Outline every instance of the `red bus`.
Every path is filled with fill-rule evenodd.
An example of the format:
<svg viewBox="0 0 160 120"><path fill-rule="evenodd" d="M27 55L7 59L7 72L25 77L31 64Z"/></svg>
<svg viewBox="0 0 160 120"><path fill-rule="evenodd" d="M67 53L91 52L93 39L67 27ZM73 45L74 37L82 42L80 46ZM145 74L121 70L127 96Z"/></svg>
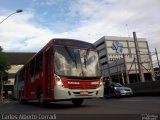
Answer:
<svg viewBox="0 0 160 120"><path fill-rule="evenodd" d="M26 102L30 100L38 100L40 104L44 105L44 104L55 101L71 100L73 104L78 105L82 104L83 99L94 98L98 98L103 97L103 93L104 89L103 82L101 76L99 61L98 54L96 48L93 44L86 42L77 40L67 39L53 39L46 45L26 63L16 74L15 79L14 92L14 96L19 99L20 103Z"/></svg>

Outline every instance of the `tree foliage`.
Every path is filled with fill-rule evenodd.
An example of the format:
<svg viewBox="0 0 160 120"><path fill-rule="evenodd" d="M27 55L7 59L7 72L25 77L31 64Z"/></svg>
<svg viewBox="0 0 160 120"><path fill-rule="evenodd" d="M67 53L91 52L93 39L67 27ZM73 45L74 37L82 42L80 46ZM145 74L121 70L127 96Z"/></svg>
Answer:
<svg viewBox="0 0 160 120"><path fill-rule="evenodd" d="M4 76L6 74L6 70L10 69L10 65L8 59L6 55L3 51L2 47L0 45L0 76Z"/></svg>

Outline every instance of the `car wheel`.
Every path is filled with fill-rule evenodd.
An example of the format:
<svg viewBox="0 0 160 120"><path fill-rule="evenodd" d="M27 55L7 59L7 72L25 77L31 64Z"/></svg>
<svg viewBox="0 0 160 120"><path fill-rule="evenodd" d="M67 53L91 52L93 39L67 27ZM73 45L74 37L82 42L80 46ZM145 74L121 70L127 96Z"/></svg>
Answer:
<svg viewBox="0 0 160 120"><path fill-rule="evenodd" d="M119 91L116 91L115 95L116 93L116 98L119 99L121 98L121 93Z"/></svg>
<svg viewBox="0 0 160 120"><path fill-rule="evenodd" d="M29 102L25 99L23 99L20 95L19 99L19 103L22 104L27 104Z"/></svg>

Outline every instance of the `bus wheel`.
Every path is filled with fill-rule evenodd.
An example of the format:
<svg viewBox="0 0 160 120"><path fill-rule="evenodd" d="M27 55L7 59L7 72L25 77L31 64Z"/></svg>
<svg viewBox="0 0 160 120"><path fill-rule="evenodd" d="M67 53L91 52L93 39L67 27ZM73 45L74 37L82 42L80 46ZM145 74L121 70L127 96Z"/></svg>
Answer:
<svg viewBox="0 0 160 120"><path fill-rule="evenodd" d="M20 95L19 99L19 103L22 104L27 104L29 102L27 100L23 99L22 98Z"/></svg>
<svg viewBox="0 0 160 120"><path fill-rule="evenodd" d="M19 101L20 102L18 103L23 104L23 100L20 96Z"/></svg>
<svg viewBox="0 0 160 120"><path fill-rule="evenodd" d="M73 99L72 102L75 106L79 106L83 103L83 99Z"/></svg>
<svg viewBox="0 0 160 120"><path fill-rule="evenodd" d="M39 95L39 101L38 99L40 106L45 107L49 106L50 102L46 100L44 100L44 97L42 93Z"/></svg>

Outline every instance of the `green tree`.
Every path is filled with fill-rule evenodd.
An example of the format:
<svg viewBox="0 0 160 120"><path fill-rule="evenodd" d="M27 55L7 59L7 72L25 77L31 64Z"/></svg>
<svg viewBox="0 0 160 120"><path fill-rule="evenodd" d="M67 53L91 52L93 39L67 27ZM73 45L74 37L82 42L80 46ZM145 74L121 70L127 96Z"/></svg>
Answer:
<svg viewBox="0 0 160 120"><path fill-rule="evenodd" d="M8 59L6 55L3 51L2 47L0 45L0 76L5 76L6 74L6 72L9 68L10 70L10 65Z"/></svg>
<svg viewBox="0 0 160 120"><path fill-rule="evenodd" d="M4 79L6 75L7 77L7 72L6 72L10 67L10 65L6 55L3 51L2 47L0 45L0 80L4 81L3 80L3 77ZM2 89L3 83L4 82L0 82L0 92L1 96L0 94L1 100L3 100L2 97L2 91L3 87Z"/></svg>
<svg viewBox="0 0 160 120"><path fill-rule="evenodd" d="M2 50L3 50L1 46L0 47L0 52L2 52Z"/></svg>

